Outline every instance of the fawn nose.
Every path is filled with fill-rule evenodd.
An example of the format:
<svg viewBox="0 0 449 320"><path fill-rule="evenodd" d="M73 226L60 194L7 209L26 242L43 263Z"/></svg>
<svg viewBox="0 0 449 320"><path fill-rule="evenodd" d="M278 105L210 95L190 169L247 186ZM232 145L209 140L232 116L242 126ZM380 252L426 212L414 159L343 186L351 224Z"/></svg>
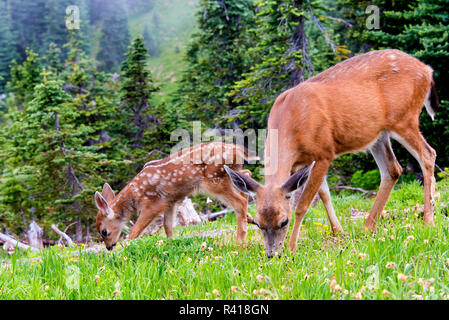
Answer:
<svg viewBox="0 0 449 320"><path fill-rule="evenodd" d="M114 243L113 245L107 246L106 247L108 251L114 250L113 249L115 245Z"/></svg>

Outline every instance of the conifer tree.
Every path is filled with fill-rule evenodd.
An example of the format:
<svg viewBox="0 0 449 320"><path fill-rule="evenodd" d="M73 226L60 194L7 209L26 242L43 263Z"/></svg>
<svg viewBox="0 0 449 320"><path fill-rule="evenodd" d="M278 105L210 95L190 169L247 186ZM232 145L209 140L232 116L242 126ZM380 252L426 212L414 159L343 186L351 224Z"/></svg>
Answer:
<svg viewBox="0 0 449 320"><path fill-rule="evenodd" d="M14 93L15 107L21 107L21 104L31 100L33 93L34 87L39 83L40 79L40 75L41 59L37 53L30 49L26 49L26 58L22 65L18 64L16 60L13 60L10 68L11 70L11 80L8 84L8 89Z"/></svg>
<svg viewBox="0 0 449 320"><path fill-rule="evenodd" d="M256 45L249 50L253 61L251 69L241 81L237 82L231 94L239 105L240 112L239 117L246 127L261 128L265 127L267 115L276 97L284 91L304 81L313 74L313 64L309 53L306 26L307 19L318 25L324 30L320 21L324 18L317 13L324 7L319 3L300 0L292 1L257 1L260 10L257 15L257 26L253 31L257 36Z"/></svg>
<svg viewBox="0 0 449 320"><path fill-rule="evenodd" d="M143 32L143 39L145 42L148 49L148 54L149 52L150 57L155 57L159 56L160 47L157 38L153 35L150 32L148 25L145 25Z"/></svg>
<svg viewBox="0 0 449 320"><path fill-rule="evenodd" d="M6 0L1 0L0 3L0 92L3 90L6 84L10 79L9 67L13 59L16 58L15 53L15 49L13 39L10 28L11 23L10 16L8 8L8 4Z"/></svg>
<svg viewBox="0 0 449 320"><path fill-rule="evenodd" d="M234 82L240 80L243 73L247 72L252 64L247 53L249 45L250 36L247 32L249 28L253 27L254 21L255 8L252 1L246 0L229 1L217 0L201 0L198 15L198 31L193 37L193 42L189 45L186 55L187 67L182 78L178 92L178 103L184 106L189 112L192 119L199 119L211 125L237 105L227 95L233 87Z"/></svg>
<svg viewBox="0 0 449 320"><path fill-rule="evenodd" d="M122 106L129 120L133 125L131 129L130 136L132 142L132 146L137 147L144 147L144 133L149 127L151 123L156 121L154 114L154 108L151 107L151 96L157 89L153 82L151 74L147 67L147 60L149 56L142 36L138 35L132 42L126 55L126 59L123 63L121 69L121 86L120 90L121 94Z"/></svg>
<svg viewBox="0 0 449 320"><path fill-rule="evenodd" d="M10 212L23 212L25 216L42 222L44 226L57 222L85 221L92 224L92 217L89 213L93 211L92 203L90 199L99 178L96 170L104 159L104 155L99 151L97 146L86 146L85 142L92 129L88 126L76 123L78 113L69 96L62 88L62 82L58 80L47 80L47 74L44 69L42 82L35 87L33 99L21 112L20 122L17 120L8 128L7 135L11 137L11 152L7 160L7 179L2 180L2 206ZM77 227L77 241L81 240L82 231ZM13 182L20 182L16 186Z"/></svg>
<svg viewBox="0 0 449 320"><path fill-rule="evenodd" d="M117 71L121 63L124 59L124 55L127 51L130 37L129 34L128 21L125 4L123 0L109 0L103 4L102 34L100 40L100 50L97 56L97 60L101 61L101 70L105 71Z"/></svg>

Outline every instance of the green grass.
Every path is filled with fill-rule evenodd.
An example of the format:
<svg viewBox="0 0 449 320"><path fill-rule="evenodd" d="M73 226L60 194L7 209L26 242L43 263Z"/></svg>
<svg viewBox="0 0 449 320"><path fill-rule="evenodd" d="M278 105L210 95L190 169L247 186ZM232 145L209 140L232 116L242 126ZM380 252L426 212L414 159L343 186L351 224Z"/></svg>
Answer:
<svg viewBox="0 0 449 320"><path fill-rule="evenodd" d="M307 215L302 228L297 253L293 255L287 251L279 258L267 259L264 254L261 236L259 230L249 229L246 245L242 249L235 246L232 233L221 234L215 237L203 238L197 235L207 230L235 230L235 216L231 214L213 223L183 228L177 226L175 239L167 240L163 235L142 238L120 245L112 252L85 253L82 247L71 249L54 247L43 252L39 261L22 260L37 255L21 251L9 256L0 254L0 260L4 260L0 269L0 299L280 299L354 299L359 293L363 299L447 299L449 295L449 261L447 209L442 209L437 201L435 227L425 227L414 212L383 220L379 223L377 235L362 232L363 221L350 221L349 216L350 209L368 210L374 199L364 199L361 195L344 192L333 195L333 202L346 234L335 238L330 235L328 222L322 203L311 209ZM423 190L416 182L396 187L387 208L405 208L423 202ZM440 200L445 202L449 194L449 182L439 182ZM79 286L70 284L70 280L79 278ZM405 282L398 279L398 274L404 274ZM79 251L79 256L70 256L72 251Z"/></svg>

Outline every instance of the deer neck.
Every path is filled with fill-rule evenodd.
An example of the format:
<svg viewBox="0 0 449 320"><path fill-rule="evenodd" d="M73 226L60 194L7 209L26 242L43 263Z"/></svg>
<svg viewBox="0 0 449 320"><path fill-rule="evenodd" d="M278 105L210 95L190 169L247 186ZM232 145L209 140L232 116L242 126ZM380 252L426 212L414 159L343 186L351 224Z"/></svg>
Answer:
<svg viewBox="0 0 449 320"><path fill-rule="evenodd" d="M284 183L290 176L292 172L292 168L295 161L296 160L292 157L297 155L293 148L291 148L288 140L276 134L276 136L271 135L269 130L265 151L265 173L265 185L268 187L278 187Z"/></svg>
<svg viewBox="0 0 449 320"><path fill-rule="evenodd" d="M139 203L129 183L115 198L111 206L111 208L118 219L125 221L129 220L131 216L135 213L139 211Z"/></svg>

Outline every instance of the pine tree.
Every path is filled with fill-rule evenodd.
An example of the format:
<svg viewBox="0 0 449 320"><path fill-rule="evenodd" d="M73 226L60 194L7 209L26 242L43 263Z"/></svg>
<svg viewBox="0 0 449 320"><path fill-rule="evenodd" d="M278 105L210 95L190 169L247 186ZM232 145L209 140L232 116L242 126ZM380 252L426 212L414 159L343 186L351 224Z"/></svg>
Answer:
<svg viewBox="0 0 449 320"><path fill-rule="evenodd" d="M21 58L19 61L23 61L26 56L26 49L29 48L38 53L43 54L41 50L45 50L48 46L43 46L43 39L47 28L46 19L46 0L35 0L31 1L25 0L10 0L11 27L10 28L13 32L14 42L17 47L17 51Z"/></svg>
<svg viewBox="0 0 449 320"><path fill-rule="evenodd" d="M14 59L10 67L11 73L11 80L8 84L8 89L14 93L15 106L20 107L24 103L31 100L33 93L34 88L40 81L40 69L41 59L38 54L32 50L26 49L26 59L22 65L18 64Z"/></svg>
<svg viewBox="0 0 449 320"><path fill-rule="evenodd" d="M56 78L59 75L63 68L63 65L61 61L61 50L55 43L51 42L49 46L49 48L45 57L45 64L49 73L53 74Z"/></svg>
<svg viewBox="0 0 449 320"><path fill-rule="evenodd" d="M127 119L134 125L130 133L133 147L144 147L144 134L152 122L156 121L152 112L150 104L152 95L157 89L153 82L151 74L147 67L147 60L149 56L142 36L138 35L132 42L126 55L126 59L123 63L121 69L121 88L120 88L122 103L122 107L127 115Z"/></svg>
<svg viewBox="0 0 449 320"><path fill-rule="evenodd" d="M236 102L241 104L238 108L240 112L239 117L247 127L260 128L265 127L268 113L276 97L284 91L304 81L313 74L313 64L309 52L309 47L306 30L306 19L324 29L320 21L325 19L319 13L321 9L327 9L318 2L313 2L298 0L293 1L261 1L257 2L260 9L258 13L257 26L253 31L257 36L256 41L257 45L249 50L253 60L251 71L244 75L244 79L236 83L232 94Z"/></svg>
<svg viewBox="0 0 449 320"><path fill-rule="evenodd" d="M35 87L33 99L20 113L20 118L14 118L15 122L8 128L7 134L11 139L10 153L6 161L6 176L3 180L1 190L2 206L10 213L23 212L24 216L30 219L35 219L45 226L57 222L69 222L81 219L91 224L93 219L89 212L94 212L90 198L98 181L97 169L104 157L95 146L86 146L85 142L92 129L85 125L76 123L78 115L77 109L71 102L71 98L62 88L62 82L58 80L47 80L47 75L44 69L42 83Z"/></svg>
<svg viewBox="0 0 449 320"><path fill-rule="evenodd" d="M229 111L237 106L227 95L231 90L235 82L241 79L243 73L247 72L251 63L247 53L250 37L247 30L253 26L255 9L251 1L247 0L228 1L220 0L201 0L200 9L197 14L199 31L195 34L186 54L187 67L182 78L178 92L178 103L188 110L192 119L199 119L213 125L221 116L226 116Z"/></svg>
<svg viewBox="0 0 449 320"><path fill-rule="evenodd" d="M102 20L102 34L100 40L100 51L98 52L97 59L102 62L101 70L113 71L117 71L121 63L124 59L124 55L127 51L130 35L129 37L128 20L126 10L123 0L109 0L103 4L103 11L104 17Z"/></svg>
<svg viewBox="0 0 449 320"><path fill-rule="evenodd" d="M11 23L10 18L10 14L8 8L8 4L6 0L1 0L0 3L0 90L3 90L6 84L10 79L9 67L13 59L17 58L15 54L15 48L12 35L10 28Z"/></svg>
<svg viewBox="0 0 449 320"><path fill-rule="evenodd" d="M156 37L151 34L147 24L145 26L143 32L143 38L146 44L147 49L148 47L148 52L150 57L158 57L160 53L160 45Z"/></svg>

